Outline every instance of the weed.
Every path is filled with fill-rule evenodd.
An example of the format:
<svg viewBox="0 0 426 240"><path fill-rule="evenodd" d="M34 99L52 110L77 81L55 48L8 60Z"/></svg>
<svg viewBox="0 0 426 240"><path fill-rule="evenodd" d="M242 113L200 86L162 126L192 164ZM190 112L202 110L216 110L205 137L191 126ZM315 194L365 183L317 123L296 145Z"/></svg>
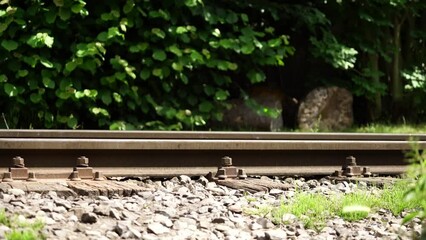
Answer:
<svg viewBox="0 0 426 240"><path fill-rule="evenodd" d="M418 143L413 141L412 146L412 151L409 152L407 156L411 164L410 168L408 172L408 177L413 181L408 187L408 191L406 192L405 201L417 203L418 207L411 213L404 218L403 223L406 223L412 220L416 217L420 218L423 222L423 228L421 240L422 239L426 238L426 180L426 151L420 151Z"/></svg>
<svg viewBox="0 0 426 240"><path fill-rule="evenodd" d="M16 216L11 217L7 215L4 209L0 209L0 225L4 225L11 229L11 231L5 233L5 238L11 240L34 240L43 239L47 238L43 235L42 231L44 224L42 221L38 220L31 222Z"/></svg>

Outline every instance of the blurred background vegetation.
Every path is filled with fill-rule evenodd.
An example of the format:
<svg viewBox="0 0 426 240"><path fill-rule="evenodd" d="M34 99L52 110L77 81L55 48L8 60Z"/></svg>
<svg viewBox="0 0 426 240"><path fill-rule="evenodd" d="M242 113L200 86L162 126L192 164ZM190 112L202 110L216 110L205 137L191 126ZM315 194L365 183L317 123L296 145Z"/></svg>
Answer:
<svg viewBox="0 0 426 240"><path fill-rule="evenodd" d="M404 121L416 124L426 122L426 13L426 2L421 0L321 1L285 1L263 0L236 1L222 0L213 1L199 0L154 1L144 0L110 1L101 2L78 0L29 1L0 0L0 90L1 128L120 129L209 130L212 122L220 122L229 99L241 96L254 85L263 84L282 91L286 96L300 100L314 87L335 85L347 88L355 95L354 106L356 124L364 124L382 121L397 123ZM294 128L294 122L288 121L285 127Z"/></svg>

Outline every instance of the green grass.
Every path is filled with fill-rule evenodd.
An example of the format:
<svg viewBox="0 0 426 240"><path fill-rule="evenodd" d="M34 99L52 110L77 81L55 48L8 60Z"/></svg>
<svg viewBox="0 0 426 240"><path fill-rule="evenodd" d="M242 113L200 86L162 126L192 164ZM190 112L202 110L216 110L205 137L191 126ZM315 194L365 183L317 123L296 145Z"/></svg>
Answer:
<svg viewBox="0 0 426 240"><path fill-rule="evenodd" d="M369 133L425 133L426 131L426 124L413 125L411 124L389 124L373 123L375 124L371 124L363 126L355 127L348 130L347 129L348 132Z"/></svg>
<svg viewBox="0 0 426 240"><path fill-rule="evenodd" d="M300 222L304 224L305 227L319 231L325 226L328 219L338 216L347 221L356 221L367 218L372 213L380 209L385 209L390 211L396 216L400 215L402 211L416 209L421 205L420 201L407 201L404 199L407 188L407 180L402 180L393 185L384 187L380 192L375 194L371 191L364 190L360 190L347 194L339 194L328 196L318 193L308 193L298 192L291 200L283 201L279 207L265 206L245 212L248 214L271 218L272 221L277 224L288 224L282 221L284 214L289 213L295 215Z"/></svg>
<svg viewBox="0 0 426 240"><path fill-rule="evenodd" d="M0 224L9 227L12 231L5 233L5 238L9 240L33 240L46 239L42 232L44 226L43 222L37 220L33 222L20 220L17 216L11 216L13 217L7 215L4 209L0 209Z"/></svg>
<svg viewBox="0 0 426 240"><path fill-rule="evenodd" d="M284 214L289 213L294 215L304 223L305 227L309 228L320 229L325 226L325 220L332 214L334 209L334 205L332 201L324 195L318 194L298 193L290 203L283 202L279 208L276 208L271 211L272 218L275 223L280 223Z"/></svg>

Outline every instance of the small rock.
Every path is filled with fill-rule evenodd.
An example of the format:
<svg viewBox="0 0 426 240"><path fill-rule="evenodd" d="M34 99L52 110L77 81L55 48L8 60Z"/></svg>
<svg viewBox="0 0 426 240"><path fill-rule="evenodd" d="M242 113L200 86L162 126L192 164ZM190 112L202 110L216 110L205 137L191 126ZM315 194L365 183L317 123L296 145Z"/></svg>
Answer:
<svg viewBox="0 0 426 240"><path fill-rule="evenodd" d="M109 216L115 219L120 220L120 214L118 210L114 209L110 209Z"/></svg>
<svg viewBox="0 0 426 240"><path fill-rule="evenodd" d="M111 211L110 207L106 205L98 205L100 206L96 206L93 211L95 214L103 216L109 216Z"/></svg>
<svg viewBox="0 0 426 240"><path fill-rule="evenodd" d="M250 230L256 230L264 228L262 226L262 225L259 224L255 222L254 222L250 224L249 225Z"/></svg>
<svg viewBox="0 0 426 240"><path fill-rule="evenodd" d="M180 182L185 183L190 183L192 181L190 177L186 175L183 175L179 176L179 178Z"/></svg>
<svg viewBox="0 0 426 240"><path fill-rule="evenodd" d="M280 189L271 189L269 192L270 195L280 195L284 193L284 191Z"/></svg>
<svg viewBox="0 0 426 240"><path fill-rule="evenodd" d="M228 205L228 210L234 213L242 213L242 209L240 205L230 205L229 207Z"/></svg>
<svg viewBox="0 0 426 240"><path fill-rule="evenodd" d="M90 223L88 224L96 223L98 219L98 218L95 214L91 213L83 213L81 217L81 222L84 223Z"/></svg>
<svg viewBox="0 0 426 240"><path fill-rule="evenodd" d="M269 219L265 218L259 218L256 220L256 224L257 223L262 226L262 228L266 229L273 228L274 226L274 225Z"/></svg>
<svg viewBox="0 0 426 240"><path fill-rule="evenodd" d="M285 223L292 223L296 221L297 219L298 218L294 215L289 213L285 213L284 215L283 213L282 220Z"/></svg>
<svg viewBox="0 0 426 240"><path fill-rule="evenodd" d="M25 191L21 189L13 188L9 189L8 188L8 193L15 196L16 197L22 196L25 195Z"/></svg>
<svg viewBox="0 0 426 240"><path fill-rule="evenodd" d="M170 231L169 228L167 228L161 224L159 223L153 222L155 223L148 224L148 230L149 230L153 233L157 235L165 233L168 233Z"/></svg>
<svg viewBox="0 0 426 240"><path fill-rule="evenodd" d="M138 239L140 239L142 236L141 232L134 228L129 226L128 228L131 233Z"/></svg>
<svg viewBox="0 0 426 240"><path fill-rule="evenodd" d="M273 240L277 240L286 239L287 238L287 234L284 230L280 229L272 229L274 230L269 230L265 232L265 238L268 239Z"/></svg>
<svg viewBox="0 0 426 240"><path fill-rule="evenodd" d="M219 224L225 223L226 221L226 219L224 218L216 218L212 220L212 223Z"/></svg>

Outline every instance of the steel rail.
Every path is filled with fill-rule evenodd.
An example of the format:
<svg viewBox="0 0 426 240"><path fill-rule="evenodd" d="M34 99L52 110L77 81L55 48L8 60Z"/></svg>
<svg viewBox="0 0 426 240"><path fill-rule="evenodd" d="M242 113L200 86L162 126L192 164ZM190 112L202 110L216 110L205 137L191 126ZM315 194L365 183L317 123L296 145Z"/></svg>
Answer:
<svg viewBox="0 0 426 240"><path fill-rule="evenodd" d="M111 131L31 130L0 130L0 174L6 171L15 156L23 156L27 167L41 178L68 177L79 156L88 156L90 166L108 176L174 176L182 174L193 175L203 175L216 170L223 156L232 156L234 165L245 168L248 174L259 175L326 175L340 169L347 156L355 156L359 165L370 166L373 173L386 174L400 174L406 169L405 152L411 149L410 140L414 139L421 148L426 148L426 134L367 134L335 133L281 133L259 132L180 132L158 131Z"/></svg>

